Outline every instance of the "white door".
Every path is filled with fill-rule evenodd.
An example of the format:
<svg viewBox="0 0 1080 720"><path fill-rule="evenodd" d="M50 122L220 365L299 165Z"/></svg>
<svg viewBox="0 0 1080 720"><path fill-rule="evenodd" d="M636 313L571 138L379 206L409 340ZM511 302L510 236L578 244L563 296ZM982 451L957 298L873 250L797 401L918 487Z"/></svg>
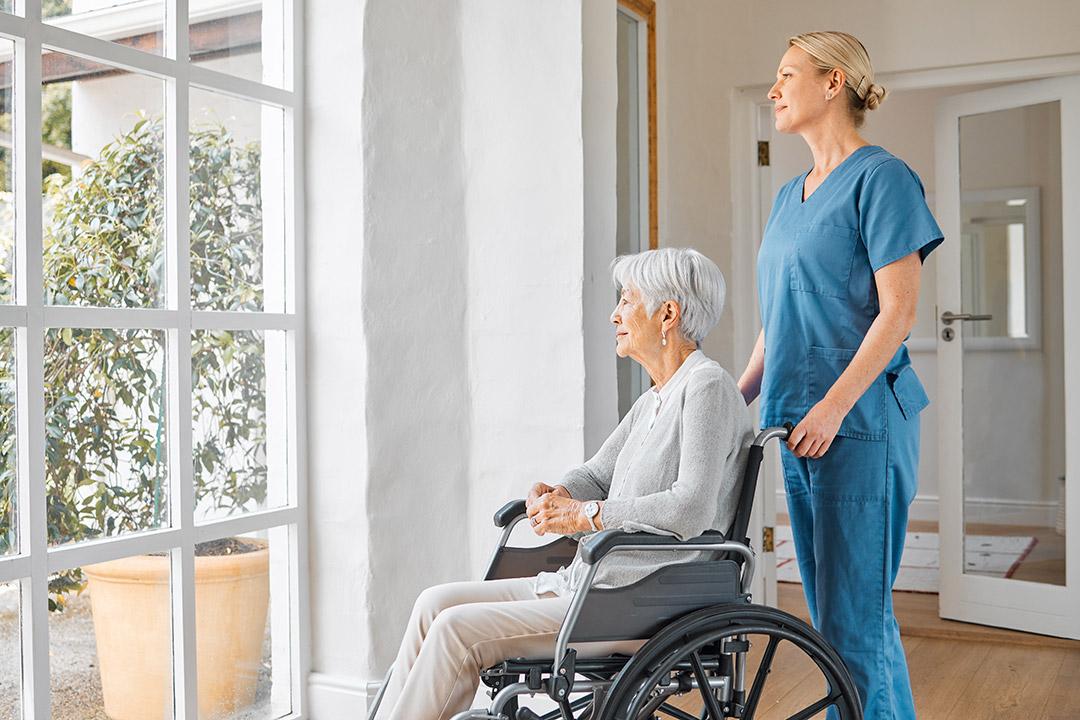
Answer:
<svg viewBox="0 0 1080 720"><path fill-rule="evenodd" d="M947 241L937 250L939 470L941 564L940 615L945 618L1080 639L1080 380L1080 231L1080 90L1080 77L1073 76L1004 86L948 97L939 105L936 130L938 215Z"/></svg>

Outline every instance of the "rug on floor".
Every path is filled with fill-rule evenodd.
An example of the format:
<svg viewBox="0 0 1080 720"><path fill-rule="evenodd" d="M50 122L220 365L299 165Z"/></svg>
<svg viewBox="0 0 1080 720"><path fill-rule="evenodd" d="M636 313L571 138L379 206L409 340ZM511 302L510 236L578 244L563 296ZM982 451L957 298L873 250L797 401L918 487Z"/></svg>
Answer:
<svg viewBox="0 0 1080 720"><path fill-rule="evenodd" d="M965 552L965 565L967 574L1009 578L1038 542L1035 537L1022 536L967 535ZM909 532L906 537L904 553L894 589L913 592L937 593L939 588L939 535L932 532ZM775 528L775 547L777 566L777 580L783 582L801 583L790 526L782 525Z"/></svg>

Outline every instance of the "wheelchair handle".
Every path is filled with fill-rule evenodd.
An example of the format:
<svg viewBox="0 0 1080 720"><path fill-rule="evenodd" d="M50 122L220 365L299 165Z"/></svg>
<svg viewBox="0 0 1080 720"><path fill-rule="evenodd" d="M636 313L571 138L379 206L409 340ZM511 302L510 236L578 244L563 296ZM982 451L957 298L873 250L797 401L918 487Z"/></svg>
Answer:
<svg viewBox="0 0 1080 720"><path fill-rule="evenodd" d="M508 502L497 511L495 512L493 520L496 527L501 528L505 528L520 516L526 514L526 501L523 499L516 499Z"/></svg>
<svg viewBox="0 0 1080 720"><path fill-rule="evenodd" d="M759 469L764 456L764 446L772 439L777 438L786 440L795 427L789 422L780 427L772 427L763 429L756 437L749 450L743 483L741 489L733 526L729 535L732 540L748 543L749 539L746 535L749 525L757 484Z"/></svg>

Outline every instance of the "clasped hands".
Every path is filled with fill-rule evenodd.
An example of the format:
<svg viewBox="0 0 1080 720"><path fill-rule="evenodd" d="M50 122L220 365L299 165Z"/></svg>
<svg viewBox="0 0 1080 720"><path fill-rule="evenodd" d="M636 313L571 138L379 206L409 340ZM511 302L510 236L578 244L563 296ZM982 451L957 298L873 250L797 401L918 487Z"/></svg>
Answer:
<svg viewBox="0 0 1080 720"><path fill-rule="evenodd" d="M593 530L582 508L583 503L572 498L563 486L553 487L544 483L536 483L531 487L526 500L526 512L533 530L538 536L550 533L564 535Z"/></svg>

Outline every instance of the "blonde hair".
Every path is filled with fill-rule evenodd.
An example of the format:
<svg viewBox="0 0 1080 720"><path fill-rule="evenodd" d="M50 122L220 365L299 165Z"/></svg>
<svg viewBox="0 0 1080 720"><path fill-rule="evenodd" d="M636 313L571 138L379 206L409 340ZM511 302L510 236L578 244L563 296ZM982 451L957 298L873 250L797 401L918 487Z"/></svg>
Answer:
<svg viewBox="0 0 1080 720"><path fill-rule="evenodd" d="M788 38L789 46L797 46L809 54L815 67L825 73L837 68L844 71L846 77L845 84L846 94L856 127L861 127L865 119L865 111L878 108L887 96L886 88L874 83L874 73L866 47L855 37L847 33L836 31L821 31L801 34Z"/></svg>

